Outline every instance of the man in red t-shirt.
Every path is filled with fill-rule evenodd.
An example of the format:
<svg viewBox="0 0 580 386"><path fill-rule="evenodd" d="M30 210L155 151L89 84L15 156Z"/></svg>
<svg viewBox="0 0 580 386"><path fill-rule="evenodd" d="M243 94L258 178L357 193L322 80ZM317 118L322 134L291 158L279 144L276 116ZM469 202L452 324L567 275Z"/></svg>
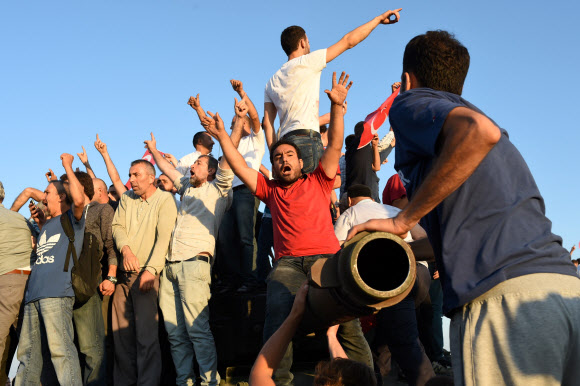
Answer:
<svg viewBox="0 0 580 386"><path fill-rule="evenodd" d="M283 139L274 144L270 151L270 158L275 179L270 181L249 167L233 145L224 128L219 114L212 115L202 123L208 132L219 141L225 156L235 173L257 197L270 208L273 220L275 259L274 266L268 278L267 289L266 319L264 329L264 342L268 339L278 328L289 314L297 291L306 279L312 265L321 257L331 257L341 248L335 235L328 206L338 166L343 141L344 125L342 106L352 82L348 84L348 75L342 74L338 82L334 72L332 91L325 90L331 102L331 119L328 134L328 145L321 158L317 168L310 174L302 174L303 162L298 148L293 142ZM372 367L372 357L358 320L342 324L339 330L339 337L350 359L362 362ZM292 346L290 345L275 375L276 384L292 384L293 377L290 371L292 360Z"/></svg>

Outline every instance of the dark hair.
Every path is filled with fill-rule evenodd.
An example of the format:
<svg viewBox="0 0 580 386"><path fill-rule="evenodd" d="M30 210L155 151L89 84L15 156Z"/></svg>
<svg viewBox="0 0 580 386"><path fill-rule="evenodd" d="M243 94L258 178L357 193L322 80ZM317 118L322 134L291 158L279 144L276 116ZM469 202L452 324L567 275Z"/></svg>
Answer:
<svg viewBox="0 0 580 386"><path fill-rule="evenodd" d="M354 128L354 135L357 137L361 137L364 131L364 121L361 121L357 123Z"/></svg>
<svg viewBox="0 0 580 386"><path fill-rule="evenodd" d="M464 82L469 68L470 58L468 51L453 35L446 31L436 30L438 31L429 31L424 34L414 37L406 46L403 59L403 72L413 73L419 82L420 86L461 95Z"/></svg>
<svg viewBox="0 0 580 386"><path fill-rule="evenodd" d="M83 186L84 192L90 200L93 198L94 194L94 187L92 179L88 173L79 171L75 171L74 173L76 177L79 181L82 186Z"/></svg>
<svg viewBox="0 0 580 386"><path fill-rule="evenodd" d="M57 191L58 196L59 195L64 194L65 196L65 201L67 205L71 205L72 204L72 200L67 190L66 189L62 180L52 180L48 183L54 185Z"/></svg>
<svg viewBox="0 0 580 386"><path fill-rule="evenodd" d="M352 141L355 141L356 138L354 134L349 134L345 139L345 146L347 147L351 146Z"/></svg>
<svg viewBox="0 0 580 386"><path fill-rule="evenodd" d="M328 132L328 126L326 125L321 125L320 127L319 125L319 130L320 134L324 134L327 130Z"/></svg>
<svg viewBox="0 0 580 386"><path fill-rule="evenodd" d="M350 186L347 190L347 194L349 198L354 199L352 198L363 197L372 197L371 189L367 186L362 184L355 184Z"/></svg>
<svg viewBox="0 0 580 386"><path fill-rule="evenodd" d="M204 131L196 132L193 138L193 146L195 147L202 139L204 135L204 134L208 134Z"/></svg>
<svg viewBox="0 0 580 386"><path fill-rule="evenodd" d="M289 140L282 138L274 144L272 146L270 150L270 161L273 165L273 155L276 148L284 144L293 146L297 154L298 159L302 159L301 153L300 150L297 145L293 142Z"/></svg>
<svg viewBox="0 0 580 386"><path fill-rule="evenodd" d="M201 155L197 158L199 159L200 158L207 157L208 159L208 169L214 169L217 174L218 162L213 156L207 155Z"/></svg>
<svg viewBox="0 0 580 386"><path fill-rule="evenodd" d="M376 386L377 382L374 372L369 366L349 359L341 358L336 358L330 361L321 362L317 364L315 372L316 374L313 383L314 386L356 386L361 385Z"/></svg>
<svg viewBox="0 0 580 386"><path fill-rule="evenodd" d="M301 27L297 26L290 26L283 31L281 35L281 44L284 51L288 56L298 48L299 41L306 36L305 30Z"/></svg>
<svg viewBox="0 0 580 386"><path fill-rule="evenodd" d="M133 161L130 165L131 167L136 165L141 164L146 168L149 173L155 177L156 174L155 169L152 163L144 159L140 159Z"/></svg>

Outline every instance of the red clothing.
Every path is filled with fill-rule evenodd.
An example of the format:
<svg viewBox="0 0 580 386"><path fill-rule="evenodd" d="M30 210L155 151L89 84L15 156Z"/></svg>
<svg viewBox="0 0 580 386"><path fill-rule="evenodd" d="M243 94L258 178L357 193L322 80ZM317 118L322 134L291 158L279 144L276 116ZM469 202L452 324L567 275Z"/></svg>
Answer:
<svg viewBox="0 0 580 386"><path fill-rule="evenodd" d="M268 206L272 214L275 257L276 261L283 256L308 256L320 254L334 254L341 248L335 235L328 206L333 185L335 181L327 176L319 163L318 167L312 172L302 177L288 188L283 187L274 180L269 180L259 173L255 195Z"/></svg>
<svg viewBox="0 0 580 386"><path fill-rule="evenodd" d="M406 190L402 183L402 182L398 174L395 174L389 178L383 192L382 196L382 200L383 204L388 205L392 205L393 201L401 198L406 197Z"/></svg>

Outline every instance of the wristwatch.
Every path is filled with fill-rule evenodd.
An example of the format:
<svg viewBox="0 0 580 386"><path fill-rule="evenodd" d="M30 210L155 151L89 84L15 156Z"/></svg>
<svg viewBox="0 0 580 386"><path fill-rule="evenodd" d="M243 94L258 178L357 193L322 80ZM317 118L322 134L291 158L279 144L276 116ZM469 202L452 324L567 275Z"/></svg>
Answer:
<svg viewBox="0 0 580 386"><path fill-rule="evenodd" d="M112 276L108 276L107 275L106 280L108 280L114 284L117 284L117 280L118 281L116 277Z"/></svg>

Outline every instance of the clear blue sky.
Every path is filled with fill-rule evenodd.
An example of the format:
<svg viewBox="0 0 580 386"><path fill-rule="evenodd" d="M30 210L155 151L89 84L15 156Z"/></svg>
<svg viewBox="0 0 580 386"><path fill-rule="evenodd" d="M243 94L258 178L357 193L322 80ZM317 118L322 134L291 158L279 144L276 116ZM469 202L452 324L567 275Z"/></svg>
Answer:
<svg viewBox="0 0 580 386"><path fill-rule="evenodd" d="M348 71L355 84L349 94L346 133L387 97L391 83L400 78L403 47L414 36L431 29L447 29L468 47L472 60L463 95L505 128L527 161L545 199L548 217L554 222L554 232L562 236L566 249L580 240L576 219L579 212L578 146L580 135L573 113L578 104L579 78L575 72L580 61L577 19L580 7L576 2L502 1L475 2L461 1L341 2L294 1L288 2L176 1L11 1L0 4L0 110L1 154L0 179L6 188L6 206L27 186L45 189L44 173L51 167L59 175L63 170L58 157L62 152L76 153L84 145L97 175L107 178L103 162L93 145L96 132L105 141L121 174L126 175L129 162L144 153L142 141L155 132L159 149L179 157L192 151L191 138L201 127L186 101L190 95L201 94L202 106L230 119L235 95L228 82L231 78L240 79L262 114L264 84L286 59L278 41L281 30L292 24L305 27L313 49L324 48L336 42L345 33L386 10L403 7L401 22L392 26L379 26L363 43L332 62L321 76L321 113L328 112L329 104L322 90L330 86L332 71ZM394 155L380 172L381 188L393 172ZM76 158L74 166L82 166Z"/></svg>

